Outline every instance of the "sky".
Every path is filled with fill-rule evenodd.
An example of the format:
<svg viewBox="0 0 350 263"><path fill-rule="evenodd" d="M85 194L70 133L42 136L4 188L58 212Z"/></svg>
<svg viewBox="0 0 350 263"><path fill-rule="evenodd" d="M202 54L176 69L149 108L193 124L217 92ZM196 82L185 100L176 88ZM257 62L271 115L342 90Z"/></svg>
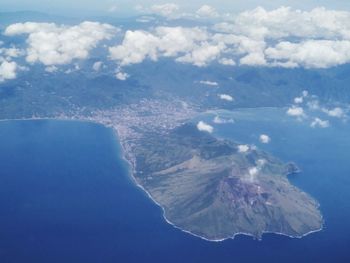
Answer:
<svg viewBox="0 0 350 263"><path fill-rule="evenodd" d="M350 11L350 0L344 0L270 0L266 1L258 0L246 0L242 1L234 0L190 0L192 1L184 0L157 1L151 0L137 0L133 1L127 0L42 0L0 0L0 11L21 11L26 10L43 12L62 15L74 15L76 16L90 14L131 15L138 14L134 7L140 5L145 7L159 4L172 3L177 4L182 12L192 12L196 10L204 4L213 6L219 11L236 13L259 6L269 9L276 8L282 6L289 6L300 9L309 10L318 6L323 6L330 9L345 10Z"/></svg>

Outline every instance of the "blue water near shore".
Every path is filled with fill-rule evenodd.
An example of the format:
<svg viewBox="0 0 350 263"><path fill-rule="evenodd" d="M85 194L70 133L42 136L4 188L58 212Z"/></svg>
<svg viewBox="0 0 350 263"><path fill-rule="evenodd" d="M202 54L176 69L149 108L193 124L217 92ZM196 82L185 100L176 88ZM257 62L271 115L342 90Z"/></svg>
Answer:
<svg viewBox="0 0 350 263"><path fill-rule="evenodd" d="M113 131L97 124L65 121L16 121L0 122L0 263L36 262L72 262L76 263L105 262L247 262L350 262L350 175L350 125L336 122L329 129L311 129L308 125L294 121L282 121L281 111L269 112L238 112L232 115L237 123L214 126L217 135L236 139L244 143L254 143L284 160L294 160L304 172L291 178L292 182L319 200L326 223L324 230L301 239L296 239L270 234L265 235L262 242L244 236L218 243L205 241L180 231L165 222L160 209L133 182L128 174L127 164L121 159L121 150ZM259 133L268 133L273 140L267 145L259 145L258 138Z"/></svg>

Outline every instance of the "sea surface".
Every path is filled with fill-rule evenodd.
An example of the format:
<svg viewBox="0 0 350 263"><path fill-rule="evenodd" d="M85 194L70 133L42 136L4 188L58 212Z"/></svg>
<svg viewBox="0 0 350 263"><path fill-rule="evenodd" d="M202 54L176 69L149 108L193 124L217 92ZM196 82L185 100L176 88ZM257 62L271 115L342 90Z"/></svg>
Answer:
<svg viewBox="0 0 350 263"><path fill-rule="evenodd" d="M297 239L267 233L260 242L244 235L222 242L207 242L183 232L166 223L162 216L162 212L130 178L127 164L123 159L118 139L112 130L97 124L82 122L46 120L0 122L0 263L42 263L69 262L80 263L99 262L103 263L116 262L218 262L222 263L267 262L350 262L350 124L335 119L329 128L311 128L308 122L286 118L284 109L249 109L220 113L223 117L235 119L235 123L223 124L213 124L215 135L236 140L242 143L253 144L273 154L283 160L296 162L303 172L290 177L291 182L310 194L320 202L325 221L325 230ZM259 136L262 132L272 137L269 144L259 144ZM214 115L208 114L201 117L210 123Z"/></svg>

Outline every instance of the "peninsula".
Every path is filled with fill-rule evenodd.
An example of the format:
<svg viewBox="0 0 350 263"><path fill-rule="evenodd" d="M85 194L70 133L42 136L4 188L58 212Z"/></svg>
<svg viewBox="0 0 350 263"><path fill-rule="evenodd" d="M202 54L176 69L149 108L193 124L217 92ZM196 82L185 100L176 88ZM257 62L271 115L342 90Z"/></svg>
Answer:
<svg viewBox="0 0 350 263"><path fill-rule="evenodd" d="M44 118L93 121L114 129L117 134L124 151L125 159L130 163L132 179L163 209L165 220L180 229L207 240L216 241L232 238L239 234L249 235L259 239L267 232L281 234L293 237L301 237L309 233L322 229L323 221L318 202L306 193L291 184L286 176L297 171L296 165L283 163L276 158L257 149L241 152L236 143L216 138L208 133L199 131L192 120L203 112L212 109L214 105L209 107L191 97L177 96L166 91L153 91L136 83L129 83L130 87L114 87L115 80L108 82L104 79L104 89L99 91L89 86L77 86L71 88L62 81L56 81L57 85L43 82L23 87L19 85L11 87L5 84L0 89L0 119L27 119ZM103 79L98 77L94 83Z"/></svg>

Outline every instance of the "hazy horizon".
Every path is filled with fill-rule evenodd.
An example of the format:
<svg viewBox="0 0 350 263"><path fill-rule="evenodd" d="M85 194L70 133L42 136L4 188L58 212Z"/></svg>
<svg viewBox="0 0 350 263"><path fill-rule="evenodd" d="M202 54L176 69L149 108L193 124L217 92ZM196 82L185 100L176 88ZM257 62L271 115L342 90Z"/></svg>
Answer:
<svg viewBox="0 0 350 263"><path fill-rule="evenodd" d="M154 1L150 0L144 1L139 0L135 1L119 0L121 1L102 0L98 1L94 0L80 0L72 2L68 0L63 0L59 2L55 2L39 0L26 1L22 0L11 1L5 0L0 3L0 12L32 11L58 15L76 16L95 15L129 16L147 13L152 13L150 10L153 6L171 4L177 6L179 13L195 13L201 6L206 5L211 6L221 13L238 13L245 10L254 8L261 6L267 9L273 9L283 6L287 6L295 9L308 10L322 6L326 8L345 11L350 9L350 2L343 0L329 1L331 0L313 0L307 1L285 0L276 0L267 2L260 0L252 0L231 2L222 0L208 0L204 2L196 0L190 2L182 0L168 1Z"/></svg>

